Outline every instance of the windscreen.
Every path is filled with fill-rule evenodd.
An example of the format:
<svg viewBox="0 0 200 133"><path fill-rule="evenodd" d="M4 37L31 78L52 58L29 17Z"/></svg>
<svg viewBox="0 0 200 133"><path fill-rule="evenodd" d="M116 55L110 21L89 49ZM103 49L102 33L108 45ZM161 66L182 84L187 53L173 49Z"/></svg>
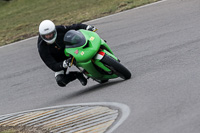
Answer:
<svg viewBox="0 0 200 133"><path fill-rule="evenodd" d="M86 42L86 40L84 36L80 31L71 30L69 31L65 34L64 39L65 46L66 48L70 48L79 47L85 44Z"/></svg>

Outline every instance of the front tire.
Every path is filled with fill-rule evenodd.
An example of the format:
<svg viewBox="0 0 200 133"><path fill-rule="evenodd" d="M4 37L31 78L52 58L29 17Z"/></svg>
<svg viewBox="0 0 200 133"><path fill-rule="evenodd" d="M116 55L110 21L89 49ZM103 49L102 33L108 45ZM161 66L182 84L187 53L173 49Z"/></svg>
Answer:
<svg viewBox="0 0 200 133"><path fill-rule="evenodd" d="M105 54L101 61L103 61L101 62L105 64L105 66L106 66L110 69L117 75L123 79L126 80L131 78L131 74L130 71L119 62L111 57Z"/></svg>

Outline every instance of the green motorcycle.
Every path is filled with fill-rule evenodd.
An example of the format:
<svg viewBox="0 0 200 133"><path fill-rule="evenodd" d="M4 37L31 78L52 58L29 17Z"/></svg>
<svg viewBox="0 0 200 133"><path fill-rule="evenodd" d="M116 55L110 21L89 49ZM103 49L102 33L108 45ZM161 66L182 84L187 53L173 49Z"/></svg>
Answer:
<svg viewBox="0 0 200 133"><path fill-rule="evenodd" d="M84 30L80 29L82 30L74 31L76 30L71 30L66 33L64 37L64 40L66 47L64 52L67 57L71 57L72 59L70 66L74 65L84 74L89 78L91 78L96 81L100 83L102 83L106 82L110 79L116 78L120 77L125 80L131 78L131 74L129 70L121 64L119 59L115 56L110 48L105 41L101 39L97 33L92 31Z"/></svg>

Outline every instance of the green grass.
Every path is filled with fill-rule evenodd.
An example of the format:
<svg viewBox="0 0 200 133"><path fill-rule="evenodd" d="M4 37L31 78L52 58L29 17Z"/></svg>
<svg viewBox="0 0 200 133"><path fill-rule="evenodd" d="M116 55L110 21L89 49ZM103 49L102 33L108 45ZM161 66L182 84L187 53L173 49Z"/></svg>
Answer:
<svg viewBox="0 0 200 133"><path fill-rule="evenodd" d="M69 25L69 24L85 22L85 21L101 17L132 8L153 2L157 1L159 0L12 0L9 2L7 2L0 0L0 46L13 42L17 41L34 36L38 34L38 27L41 21L45 19L49 19L53 21L57 25L63 24L64 25Z"/></svg>

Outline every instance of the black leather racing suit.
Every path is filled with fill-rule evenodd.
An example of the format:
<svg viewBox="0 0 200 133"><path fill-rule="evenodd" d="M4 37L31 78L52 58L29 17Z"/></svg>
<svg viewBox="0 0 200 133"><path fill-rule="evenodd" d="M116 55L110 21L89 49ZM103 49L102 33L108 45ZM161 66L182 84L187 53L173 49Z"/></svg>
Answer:
<svg viewBox="0 0 200 133"><path fill-rule="evenodd" d="M64 71L66 71L64 67L63 69L63 61L67 59L68 57L65 56L64 52L65 46L63 40L64 36L66 32L73 29L75 30L82 29L86 29L87 27L87 25L83 24L72 24L74 25L66 26L56 26L57 33L57 37L54 43L52 44L47 44L39 35L38 40L38 44L37 42L38 50L39 54L44 63L52 70L55 72ZM56 80L59 86L64 86L70 82L82 76L80 73L76 72L70 72L67 74L60 74L56 76Z"/></svg>

